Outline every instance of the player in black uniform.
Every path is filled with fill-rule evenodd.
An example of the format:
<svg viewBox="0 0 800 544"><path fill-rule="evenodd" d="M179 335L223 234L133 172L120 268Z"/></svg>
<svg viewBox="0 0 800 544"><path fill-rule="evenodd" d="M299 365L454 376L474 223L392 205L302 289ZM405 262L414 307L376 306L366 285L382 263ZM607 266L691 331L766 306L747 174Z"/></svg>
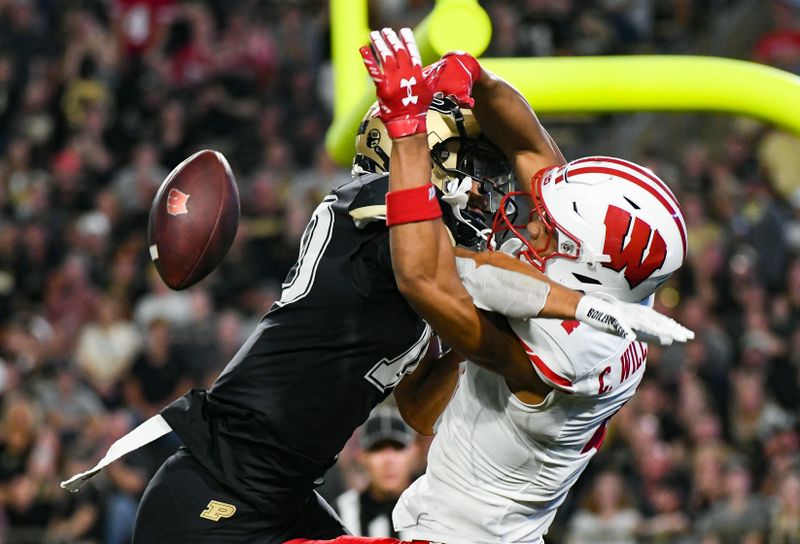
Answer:
<svg viewBox="0 0 800 544"><path fill-rule="evenodd" d="M352 433L368 416L372 408L386 398L404 375L412 371L427 352L433 331L420 319L397 290L390 259L389 234L385 224L385 195L388 190L388 174L365 171L388 169L388 164L373 164L367 155L359 154L353 181L332 191L316 209L302 237L299 258L284 283L281 297L264 317L259 326L209 390L193 390L160 412L186 446L164 463L147 488L139 508L134 538L137 544L178 541L279 543L294 537L329 538L346 533L339 519L314 491ZM443 150L461 163L482 164L481 152L496 160L487 141L478 146L477 122L452 102L444 100L430 114ZM378 149L373 123L380 122L372 111L363 124L359 138L362 151ZM480 222L474 227L450 217L460 242L474 243ZM487 188L500 189L512 179L507 166L498 177L481 179ZM464 116L469 117L469 135L464 127ZM440 169L433 169L444 180L448 175ZM464 209L473 220L480 216Z"/></svg>
<svg viewBox="0 0 800 544"><path fill-rule="evenodd" d="M382 221L369 221L359 229L351 214L367 206L380 205L388 186L386 175L365 175L333 191L317 208L302 238L300 256L284 284L281 298L263 319L254 333L208 391L194 390L162 411L162 415L188 448L172 457L153 479L140 505L134 541L143 543L190 537L191 541L244 542L249 534L257 542L282 542L293 536L330 537L345 533L340 522L313 490L354 430L426 352L432 331L411 309L395 287L389 255L388 231ZM234 507L216 506L232 516L216 521L200 514L213 507L209 500ZM176 509L186 515L175 520Z"/></svg>

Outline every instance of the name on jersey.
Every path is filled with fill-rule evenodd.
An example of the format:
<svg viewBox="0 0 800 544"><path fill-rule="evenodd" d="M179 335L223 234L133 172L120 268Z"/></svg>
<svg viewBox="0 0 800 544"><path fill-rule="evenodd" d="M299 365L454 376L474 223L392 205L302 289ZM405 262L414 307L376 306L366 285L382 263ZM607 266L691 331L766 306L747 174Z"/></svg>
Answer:
<svg viewBox="0 0 800 544"><path fill-rule="evenodd" d="M628 379L631 374L636 372L644 363L647 356L647 345L641 342L632 342L625 351L620 359L620 375L619 384Z"/></svg>
<svg viewBox="0 0 800 544"><path fill-rule="evenodd" d="M618 361L619 365L618 384L621 384L633 375L644 365L648 352L647 345L641 342L632 342L623 353ZM610 391L613 387L612 366L606 366L598 375L598 394L602 394Z"/></svg>

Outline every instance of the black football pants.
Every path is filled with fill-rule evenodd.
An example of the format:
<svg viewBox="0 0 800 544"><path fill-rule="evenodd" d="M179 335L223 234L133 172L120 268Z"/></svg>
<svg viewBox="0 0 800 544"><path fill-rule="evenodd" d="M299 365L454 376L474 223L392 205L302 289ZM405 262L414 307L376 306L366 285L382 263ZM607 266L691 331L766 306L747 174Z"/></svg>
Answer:
<svg viewBox="0 0 800 544"><path fill-rule="evenodd" d="M331 539L347 533L338 517L324 500L313 491L301 511L275 512L266 516L243 501L212 477L185 448L181 448L162 465L148 485L138 508L133 540L134 544L244 543L279 544L294 538Z"/></svg>

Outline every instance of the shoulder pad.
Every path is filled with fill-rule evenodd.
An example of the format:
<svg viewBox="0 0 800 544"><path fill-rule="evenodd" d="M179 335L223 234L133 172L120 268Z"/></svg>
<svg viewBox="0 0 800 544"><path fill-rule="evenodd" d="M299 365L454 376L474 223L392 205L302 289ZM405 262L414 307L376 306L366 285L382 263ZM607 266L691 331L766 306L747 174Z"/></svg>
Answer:
<svg viewBox="0 0 800 544"><path fill-rule="evenodd" d="M630 342L577 322L538 318L525 320L509 319L509 323L521 342L529 357L534 368L542 379L551 386L568 393L589 396L597 395L596 386L597 380L593 379L609 359L620 356Z"/></svg>
<svg viewBox="0 0 800 544"><path fill-rule="evenodd" d="M348 208L348 212L359 227L363 227L368 223L374 221L385 221L386 213L386 209L385 200L389 185L389 177L388 173L378 173L376 174L366 174L359 176L358 180L361 184L359 191Z"/></svg>

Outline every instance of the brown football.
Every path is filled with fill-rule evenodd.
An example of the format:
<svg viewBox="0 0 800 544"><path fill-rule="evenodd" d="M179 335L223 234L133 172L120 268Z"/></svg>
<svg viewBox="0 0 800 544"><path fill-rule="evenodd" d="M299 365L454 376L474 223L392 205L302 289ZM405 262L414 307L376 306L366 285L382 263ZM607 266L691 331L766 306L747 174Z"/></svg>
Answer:
<svg viewBox="0 0 800 544"><path fill-rule="evenodd" d="M220 152L204 150L194 154L175 167L163 182L154 199L149 215L148 232L150 255L160 276L170 288L178 290L188 288L204 278L217 267L231 246L237 230L240 214L240 203L237 185L228 162Z"/></svg>

